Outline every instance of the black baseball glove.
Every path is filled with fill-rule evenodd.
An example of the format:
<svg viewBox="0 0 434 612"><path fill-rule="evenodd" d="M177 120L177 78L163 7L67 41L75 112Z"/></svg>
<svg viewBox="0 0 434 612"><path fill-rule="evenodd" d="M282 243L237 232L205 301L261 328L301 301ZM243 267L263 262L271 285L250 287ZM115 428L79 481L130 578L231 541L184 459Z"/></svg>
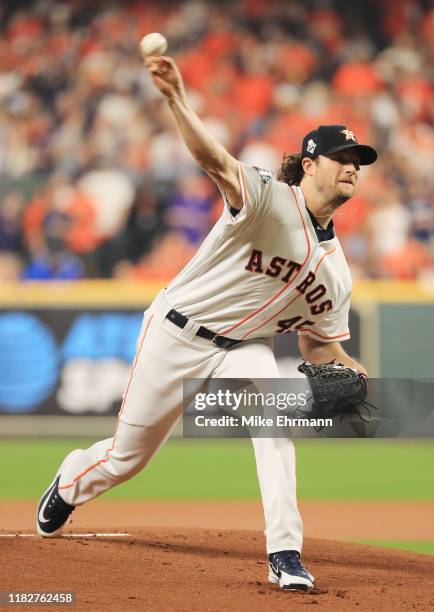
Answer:
<svg viewBox="0 0 434 612"><path fill-rule="evenodd" d="M356 415L363 421L367 422L366 413L371 416L370 408L377 408L366 401L367 391L367 377L353 369L334 361L324 364L310 364L306 362L298 366L298 370L304 374L308 381L312 395L312 400L309 407L309 418L332 418L339 415L341 422L345 415Z"/></svg>

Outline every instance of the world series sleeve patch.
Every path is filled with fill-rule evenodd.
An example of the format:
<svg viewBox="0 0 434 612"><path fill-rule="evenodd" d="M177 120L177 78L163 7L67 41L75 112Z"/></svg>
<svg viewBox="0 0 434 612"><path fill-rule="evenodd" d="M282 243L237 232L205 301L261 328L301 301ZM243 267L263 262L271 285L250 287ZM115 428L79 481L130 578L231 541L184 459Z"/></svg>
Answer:
<svg viewBox="0 0 434 612"><path fill-rule="evenodd" d="M273 178L273 174L271 170L264 168L259 167L255 167L255 168L258 172L264 184L265 184L269 183L272 179Z"/></svg>

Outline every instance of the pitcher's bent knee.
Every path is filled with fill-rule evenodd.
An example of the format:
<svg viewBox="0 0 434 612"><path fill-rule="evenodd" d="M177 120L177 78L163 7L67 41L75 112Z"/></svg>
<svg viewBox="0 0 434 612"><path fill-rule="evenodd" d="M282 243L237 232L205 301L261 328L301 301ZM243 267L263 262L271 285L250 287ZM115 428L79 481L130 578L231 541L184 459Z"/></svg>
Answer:
<svg viewBox="0 0 434 612"><path fill-rule="evenodd" d="M146 466L166 438L170 430L164 421L154 426L133 425L119 420L114 437L100 441L85 450L74 451L67 459L62 472L61 485L59 490L64 500L73 505L80 505L100 495L111 488L131 478Z"/></svg>
<svg viewBox="0 0 434 612"><path fill-rule="evenodd" d="M131 478L145 467L150 458L143 451L143 449L139 449L134 452L120 453L115 449L112 451L108 452L108 456L106 461L104 461L101 467L113 484L123 482Z"/></svg>
<svg viewBox="0 0 434 612"><path fill-rule="evenodd" d="M122 482L131 478L145 467L154 455L156 451L159 447L163 439L165 431L161 431L159 427L151 426L143 426L133 425L120 421L118 427L111 449L107 451L105 459L101 464L100 468L114 484Z"/></svg>

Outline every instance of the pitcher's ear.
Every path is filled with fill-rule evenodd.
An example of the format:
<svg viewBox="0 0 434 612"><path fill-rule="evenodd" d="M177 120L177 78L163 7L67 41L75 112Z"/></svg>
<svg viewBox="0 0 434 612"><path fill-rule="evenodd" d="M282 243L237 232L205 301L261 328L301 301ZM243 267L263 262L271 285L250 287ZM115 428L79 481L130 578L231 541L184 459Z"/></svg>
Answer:
<svg viewBox="0 0 434 612"><path fill-rule="evenodd" d="M301 162L303 170L305 175L309 176L313 176L315 174L315 170L317 165L317 158L312 159L308 157L304 157Z"/></svg>

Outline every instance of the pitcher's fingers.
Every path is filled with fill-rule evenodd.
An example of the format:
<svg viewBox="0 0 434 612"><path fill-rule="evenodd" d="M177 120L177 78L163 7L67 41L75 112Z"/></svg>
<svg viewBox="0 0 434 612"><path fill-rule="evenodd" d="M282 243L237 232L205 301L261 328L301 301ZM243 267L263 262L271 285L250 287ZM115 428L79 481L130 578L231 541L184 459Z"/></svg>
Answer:
<svg viewBox="0 0 434 612"><path fill-rule="evenodd" d="M160 59L154 56L147 56L144 60L145 66L149 69L158 65L157 60Z"/></svg>
<svg viewBox="0 0 434 612"><path fill-rule="evenodd" d="M153 77L154 76L161 74L160 69L159 71L158 67L151 67L150 69L149 67L149 71Z"/></svg>
<svg viewBox="0 0 434 612"><path fill-rule="evenodd" d="M156 62L160 64L163 64L168 66L173 65L173 61L171 57L165 56L151 55L147 55L145 58L145 62Z"/></svg>
<svg viewBox="0 0 434 612"><path fill-rule="evenodd" d="M161 70L167 71L173 67L173 64L168 60L172 59L164 56L148 56L148 57L145 62L147 66L150 65L156 65Z"/></svg>
<svg viewBox="0 0 434 612"><path fill-rule="evenodd" d="M174 59L168 56L160 56L159 59L166 65L172 67L175 65Z"/></svg>

